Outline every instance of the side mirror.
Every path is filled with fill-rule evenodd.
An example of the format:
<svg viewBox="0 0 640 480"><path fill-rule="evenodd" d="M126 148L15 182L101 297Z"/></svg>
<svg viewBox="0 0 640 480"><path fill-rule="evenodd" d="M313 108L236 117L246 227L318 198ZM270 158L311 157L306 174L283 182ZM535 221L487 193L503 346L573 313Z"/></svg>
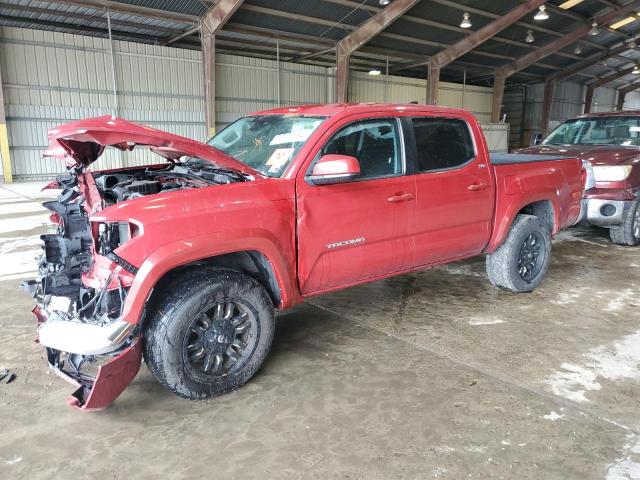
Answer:
<svg viewBox="0 0 640 480"><path fill-rule="evenodd" d="M537 133L531 136L530 146L536 146L542 143L543 137L542 133Z"/></svg>
<svg viewBox="0 0 640 480"><path fill-rule="evenodd" d="M313 168L311 175L307 177L310 183L314 185L325 185L341 183L353 180L359 176L361 172L358 160L354 157L343 155L330 154L322 157L317 161Z"/></svg>

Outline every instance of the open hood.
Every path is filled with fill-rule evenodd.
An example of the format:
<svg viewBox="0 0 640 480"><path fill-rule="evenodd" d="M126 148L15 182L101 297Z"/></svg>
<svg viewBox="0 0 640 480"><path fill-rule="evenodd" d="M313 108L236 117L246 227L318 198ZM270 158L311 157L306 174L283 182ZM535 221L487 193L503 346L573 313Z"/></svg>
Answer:
<svg viewBox="0 0 640 480"><path fill-rule="evenodd" d="M42 156L62 158L69 167L88 167L100 157L107 146L123 150L132 150L136 147L148 148L169 161L176 162L182 157L195 157L212 163L219 167L254 176L263 177L260 173L230 156L208 145L191 139L155 129L112 116L102 116L72 122L50 129L48 133L49 146Z"/></svg>

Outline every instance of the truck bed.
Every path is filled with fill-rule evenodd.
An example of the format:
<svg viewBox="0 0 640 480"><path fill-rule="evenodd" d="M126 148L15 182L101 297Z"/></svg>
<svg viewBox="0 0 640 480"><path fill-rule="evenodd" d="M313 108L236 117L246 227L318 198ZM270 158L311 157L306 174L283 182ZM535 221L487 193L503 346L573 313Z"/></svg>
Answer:
<svg viewBox="0 0 640 480"><path fill-rule="evenodd" d="M570 156L545 155L525 154L494 153L493 152L490 156L490 160L492 164L497 165L519 164L522 163L539 162L561 160L575 157Z"/></svg>

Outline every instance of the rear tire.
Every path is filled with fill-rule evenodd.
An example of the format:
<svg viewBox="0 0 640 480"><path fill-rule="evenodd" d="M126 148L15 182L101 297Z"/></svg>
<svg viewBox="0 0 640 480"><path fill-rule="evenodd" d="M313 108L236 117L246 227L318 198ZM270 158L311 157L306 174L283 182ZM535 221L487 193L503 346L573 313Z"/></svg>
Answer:
<svg viewBox="0 0 640 480"><path fill-rule="evenodd" d="M254 279L244 274L228 270L200 270L187 273L170 284L163 292L143 330L143 350L145 362L158 381L181 397L192 399L205 399L231 391L246 383L261 367L270 349L275 329L274 306L265 289Z"/></svg>
<svg viewBox="0 0 640 480"><path fill-rule="evenodd" d="M636 246L640 244L640 196L638 196L625 216L623 222L623 224L618 227L612 228L609 229L610 237L614 244L629 246Z"/></svg>
<svg viewBox="0 0 640 480"><path fill-rule="evenodd" d="M505 242L496 251L486 256L486 271L491 282L494 286L518 293L533 291L543 280L548 270L551 250L551 236L549 226L543 220L535 215L517 215Z"/></svg>

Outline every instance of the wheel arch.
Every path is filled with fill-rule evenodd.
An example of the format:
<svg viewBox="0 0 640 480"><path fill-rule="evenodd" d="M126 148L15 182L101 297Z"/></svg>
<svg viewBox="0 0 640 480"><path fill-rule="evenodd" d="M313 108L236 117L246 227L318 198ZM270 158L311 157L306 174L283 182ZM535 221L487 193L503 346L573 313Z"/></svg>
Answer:
<svg viewBox="0 0 640 480"><path fill-rule="evenodd" d="M536 216L542 219L549 227L551 232L556 232L558 228L558 222L555 209L553 203L548 199L546 200L542 200L530 203L521 208L516 214L527 214Z"/></svg>
<svg viewBox="0 0 640 480"><path fill-rule="evenodd" d="M553 237L560 230L559 211L555 204L554 200L547 198L525 201L519 205L515 205L501 215L496 214L496 225L490 241L488 245L485 249L484 253L491 253L504 243L515 220L519 214L527 214L536 216L541 218L549 227Z"/></svg>
<svg viewBox="0 0 640 480"><path fill-rule="evenodd" d="M286 308L299 302L299 295L295 281L295 256L290 250L274 241L266 234L260 235L254 230L250 232L239 231L222 233L216 236L202 236L165 245L148 256L140 267L126 298L122 316L123 320L135 324L139 323L144 314L152 295L163 287L178 274L193 268L226 268L246 273L264 286L275 305L280 308Z"/></svg>
<svg viewBox="0 0 640 480"><path fill-rule="evenodd" d="M248 275L262 285L266 290L274 305L279 305L282 300L282 292L272 265L264 254L256 250L245 250L214 255L179 265L165 272L155 284L149 298L148 303L152 305L156 299L177 276L183 275L195 270L206 269L220 269L231 270Z"/></svg>

